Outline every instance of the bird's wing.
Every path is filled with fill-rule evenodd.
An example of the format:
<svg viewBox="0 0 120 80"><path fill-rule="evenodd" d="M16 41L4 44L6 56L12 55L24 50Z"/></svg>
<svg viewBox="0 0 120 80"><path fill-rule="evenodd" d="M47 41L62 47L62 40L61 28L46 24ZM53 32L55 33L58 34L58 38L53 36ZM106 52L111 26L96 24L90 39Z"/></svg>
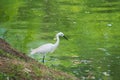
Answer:
<svg viewBox="0 0 120 80"><path fill-rule="evenodd" d="M53 44L49 43L47 44L45 44L41 46L36 49L38 51L36 52L43 53L47 53L52 51L54 46Z"/></svg>

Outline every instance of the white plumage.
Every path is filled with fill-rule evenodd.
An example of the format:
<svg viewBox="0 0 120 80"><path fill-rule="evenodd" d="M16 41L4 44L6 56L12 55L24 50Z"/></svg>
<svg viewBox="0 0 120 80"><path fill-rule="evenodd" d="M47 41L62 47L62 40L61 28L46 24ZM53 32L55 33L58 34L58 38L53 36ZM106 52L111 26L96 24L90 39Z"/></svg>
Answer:
<svg viewBox="0 0 120 80"><path fill-rule="evenodd" d="M31 50L31 54L34 54L40 52L38 53L42 53L45 54L43 53L53 52L54 51L54 47L53 49L54 45L50 43L43 45L35 49ZM47 51L46 52L46 50L47 50Z"/></svg>
<svg viewBox="0 0 120 80"><path fill-rule="evenodd" d="M59 38L60 36L63 37L68 40L64 35L62 32L60 32L56 34L56 38L57 40L55 44L49 43L43 45L37 48L31 50L31 54L39 53L43 54L43 62L44 64L44 60L46 53L50 53L54 52L54 50L58 47L60 39Z"/></svg>

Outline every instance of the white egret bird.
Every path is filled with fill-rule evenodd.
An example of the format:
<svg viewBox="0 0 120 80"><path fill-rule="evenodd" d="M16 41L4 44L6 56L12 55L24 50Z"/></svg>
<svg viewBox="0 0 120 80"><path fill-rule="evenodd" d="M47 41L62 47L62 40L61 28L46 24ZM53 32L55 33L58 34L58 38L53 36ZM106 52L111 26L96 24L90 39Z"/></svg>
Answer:
<svg viewBox="0 0 120 80"><path fill-rule="evenodd" d="M45 55L48 53L50 53L54 52L57 47L58 47L60 39L59 38L59 37L63 37L67 40L68 40L67 37L66 38L62 32L60 32L56 34L56 43L52 44L53 43L48 43L41 46L37 48L31 50L31 54L39 53L43 54L43 60L42 60L44 64Z"/></svg>

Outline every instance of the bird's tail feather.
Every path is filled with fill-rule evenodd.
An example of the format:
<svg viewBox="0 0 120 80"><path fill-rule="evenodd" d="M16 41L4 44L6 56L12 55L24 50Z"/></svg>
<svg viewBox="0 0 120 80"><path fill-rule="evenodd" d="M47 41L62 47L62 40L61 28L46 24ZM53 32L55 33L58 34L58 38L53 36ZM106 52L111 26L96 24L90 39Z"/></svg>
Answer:
<svg viewBox="0 0 120 80"><path fill-rule="evenodd" d="M30 52L31 55L34 54L33 49L31 47Z"/></svg>

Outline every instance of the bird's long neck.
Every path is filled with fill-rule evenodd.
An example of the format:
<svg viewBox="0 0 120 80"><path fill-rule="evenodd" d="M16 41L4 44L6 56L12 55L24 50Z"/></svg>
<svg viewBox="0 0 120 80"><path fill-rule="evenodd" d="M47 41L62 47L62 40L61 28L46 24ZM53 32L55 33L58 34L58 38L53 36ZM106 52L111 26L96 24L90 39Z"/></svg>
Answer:
<svg viewBox="0 0 120 80"><path fill-rule="evenodd" d="M56 36L57 41L56 41L55 46L56 48L59 44L59 40L60 42L59 37L57 34Z"/></svg>

